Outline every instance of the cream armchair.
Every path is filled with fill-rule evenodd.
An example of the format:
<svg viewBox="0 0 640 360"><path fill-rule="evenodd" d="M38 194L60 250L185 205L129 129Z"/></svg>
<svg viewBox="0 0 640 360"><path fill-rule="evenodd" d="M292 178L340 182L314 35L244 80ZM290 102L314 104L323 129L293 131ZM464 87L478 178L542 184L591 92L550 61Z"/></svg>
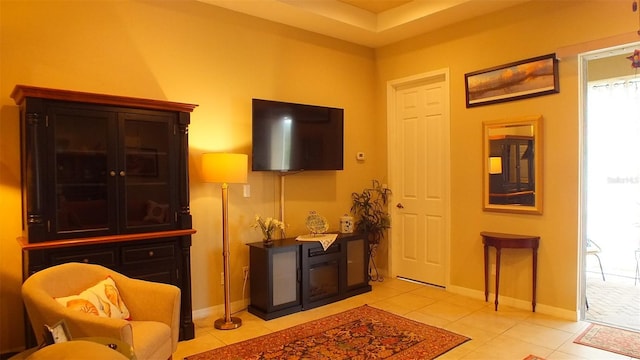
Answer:
<svg viewBox="0 0 640 360"><path fill-rule="evenodd" d="M31 276L22 284L22 295L29 318L39 344L43 341L43 325L54 325L64 318L72 338L93 337L108 337L120 340L132 346L138 360L155 359L163 360L170 359L177 346L179 331L180 290L175 286L130 278L102 266L82 263L66 263L41 270ZM101 317L69 309L63 306L54 299L77 294L106 278L108 275L113 279L122 299L129 310L131 316L130 320L117 319Z"/></svg>

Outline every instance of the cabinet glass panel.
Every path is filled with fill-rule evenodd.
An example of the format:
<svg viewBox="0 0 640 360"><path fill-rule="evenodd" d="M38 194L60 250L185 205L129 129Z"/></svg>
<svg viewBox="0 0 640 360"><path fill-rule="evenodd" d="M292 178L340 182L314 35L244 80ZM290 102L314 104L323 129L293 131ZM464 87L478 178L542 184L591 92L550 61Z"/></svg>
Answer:
<svg viewBox="0 0 640 360"><path fill-rule="evenodd" d="M72 109L57 109L53 112L52 119L54 138L55 157L54 161L56 192L53 200L56 204L55 227L57 233L107 229L109 225L108 209L109 205L107 182L109 176L107 172L108 160L107 154L109 113L76 110Z"/></svg>
<svg viewBox="0 0 640 360"><path fill-rule="evenodd" d="M364 239L360 239L356 240L351 240L347 242L347 286L349 287L365 283L365 243Z"/></svg>
<svg viewBox="0 0 640 360"><path fill-rule="evenodd" d="M297 258L298 252L294 250L295 251L278 252L273 254L272 262L273 280L272 305L275 306L297 301L298 297L297 276Z"/></svg>
<svg viewBox="0 0 640 360"><path fill-rule="evenodd" d="M126 224L127 228L171 223L171 208L170 167L169 150L170 142L169 135L171 118L156 116L149 116L138 114L125 114L124 129L124 157L126 174L125 178Z"/></svg>

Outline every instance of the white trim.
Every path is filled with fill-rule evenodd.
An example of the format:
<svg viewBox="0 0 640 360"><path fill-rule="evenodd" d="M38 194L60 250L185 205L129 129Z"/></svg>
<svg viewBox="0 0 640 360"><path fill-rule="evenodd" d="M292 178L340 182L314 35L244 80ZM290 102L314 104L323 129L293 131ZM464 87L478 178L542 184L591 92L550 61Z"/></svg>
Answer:
<svg viewBox="0 0 640 360"><path fill-rule="evenodd" d="M225 310L224 308L224 304L221 304L201 309L193 310L192 312L192 316L194 320L200 320L215 316L224 317ZM232 315L239 312L246 310L249 303L249 298L240 300L230 303L231 311L230 311ZM212 327L213 325L213 318L212 320Z"/></svg>
<svg viewBox="0 0 640 360"><path fill-rule="evenodd" d="M578 162L579 167L578 186L579 195L578 218L578 238L576 242L578 258L576 305L576 311L579 320L584 320L586 316L586 248L585 244L587 235L586 232L586 185L584 184L585 174L585 165L587 149L585 147L586 127L585 127L587 104L586 98L589 84L588 77L588 61L605 57L620 55L618 54L629 52L640 44L637 40L633 42L629 42L632 37L626 36L615 36L604 40L590 43L591 47L579 47L583 52L577 54L578 64L578 104L579 118L578 151L579 155Z"/></svg>
<svg viewBox="0 0 640 360"><path fill-rule="evenodd" d="M578 321L579 317L577 312L569 310L538 303L536 305L536 314L543 314L572 321ZM500 311L502 306L506 306L518 309L530 311L532 310L532 305L530 301L499 295L498 299L499 303L498 311ZM479 300L484 301L484 292L479 290L455 286L451 286L446 289L452 293ZM495 293L489 293L488 301L487 304L493 309L493 301L495 298Z"/></svg>

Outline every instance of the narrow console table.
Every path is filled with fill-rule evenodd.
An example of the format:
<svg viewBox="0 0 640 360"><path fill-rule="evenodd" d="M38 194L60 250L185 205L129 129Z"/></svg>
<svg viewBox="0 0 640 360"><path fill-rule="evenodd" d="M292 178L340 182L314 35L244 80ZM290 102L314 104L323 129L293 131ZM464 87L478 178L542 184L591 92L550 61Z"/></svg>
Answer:
<svg viewBox="0 0 640 360"><path fill-rule="evenodd" d="M498 295L500 271L500 267L501 249L506 248L517 248L532 249L533 263L532 296L532 311L535 312L536 302L537 263L537 250L539 246L540 236L535 236L521 235L489 232L480 232L483 239L484 249L484 268L485 290L485 301L488 301L488 286L489 264L489 247L494 247L496 250L496 265L495 300L495 312L498 308Z"/></svg>

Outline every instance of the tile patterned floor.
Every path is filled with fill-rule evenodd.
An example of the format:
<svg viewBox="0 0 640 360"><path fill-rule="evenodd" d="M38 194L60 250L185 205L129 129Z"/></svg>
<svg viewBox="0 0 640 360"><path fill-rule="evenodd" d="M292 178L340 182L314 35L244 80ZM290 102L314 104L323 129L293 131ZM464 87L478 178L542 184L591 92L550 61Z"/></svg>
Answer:
<svg viewBox="0 0 640 360"><path fill-rule="evenodd" d="M640 331L640 284L631 277L614 276L610 274L606 274L606 281L603 281L600 273L587 273L587 285L586 292L589 308L586 312L586 320L608 324L612 324L632 330Z"/></svg>
<svg viewBox="0 0 640 360"><path fill-rule="evenodd" d="M269 333L365 304L464 335L472 339L440 357L439 359L462 359L521 360L531 353L550 360L587 359L631 359L624 356L573 343L574 339L588 326L588 322L573 322L501 305L498 312L494 311L491 303L449 293L444 290L394 279L385 279L385 281L372 283L374 291L331 304L268 321L264 321L244 311L235 315L243 319L243 326L235 330L223 331L214 329L212 325L216 317L196 320L196 339L180 342L173 359L182 359L186 356Z"/></svg>

